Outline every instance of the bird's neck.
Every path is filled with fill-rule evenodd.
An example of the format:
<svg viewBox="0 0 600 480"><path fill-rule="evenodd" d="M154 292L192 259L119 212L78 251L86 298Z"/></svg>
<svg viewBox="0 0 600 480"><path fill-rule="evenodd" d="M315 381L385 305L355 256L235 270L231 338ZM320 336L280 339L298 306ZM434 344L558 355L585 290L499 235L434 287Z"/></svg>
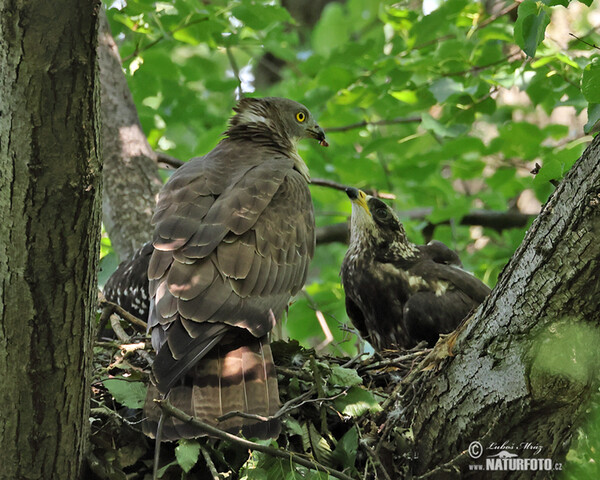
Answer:
<svg viewBox="0 0 600 480"><path fill-rule="evenodd" d="M307 182L310 182L310 176L308 167L298 153L297 148L297 142L285 135L282 135L270 127L267 123L259 122L254 122L250 123L241 123L231 126L224 134L232 141L242 141L255 143L262 147L271 149L290 157L294 162L294 168L305 178Z"/></svg>
<svg viewBox="0 0 600 480"><path fill-rule="evenodd" d="M287 155L292 155L297 152L296 142L294 142L286 135L282 135L276 130L270 127L269 124L261 122L254 122L250 123L241 123L231 126L224 134L232 140L240 140L253 142L265 147L273 148Z"/></svg>
<svg viewBox="0 0 600 480"><path fill-rule="evenodd" d="M401 233L391 242L387 245L387 252L391 258L397 258L401 257L405 259L409 259L414 258L419 254L419 249L414 243L410 242L404 233Z"/></svg>

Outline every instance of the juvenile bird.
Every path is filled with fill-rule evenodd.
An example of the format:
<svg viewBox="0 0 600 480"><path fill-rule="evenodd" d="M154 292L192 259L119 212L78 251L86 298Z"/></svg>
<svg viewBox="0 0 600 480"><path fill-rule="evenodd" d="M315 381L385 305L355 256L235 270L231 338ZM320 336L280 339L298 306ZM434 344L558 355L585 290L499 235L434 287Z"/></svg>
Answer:
<svg viewBox="0 0 600 480"><path fill-rule="evenodd" d="M453 331L465 316L482 302L491 290L483 282L464 270L457 254L439 241L433 241L425 245L416 245L408 240L402 224L392 209L382 201L355 188L349 188L345 191L352 202L351 230L350 243L341 268L341 277L346 297L346 309L349 317L362 336L378 351L388 349L409 348L424 340L431 346L436 342L440 334Z"/></svg>

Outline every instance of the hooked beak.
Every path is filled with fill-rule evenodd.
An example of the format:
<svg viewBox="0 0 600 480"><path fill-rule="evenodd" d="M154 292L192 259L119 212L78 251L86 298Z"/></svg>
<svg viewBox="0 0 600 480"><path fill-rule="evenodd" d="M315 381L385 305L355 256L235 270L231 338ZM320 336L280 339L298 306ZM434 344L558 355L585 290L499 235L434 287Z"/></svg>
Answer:
<svg viewBox="0 0 600 480"><path fill-rule="evenodd" d="M309 130L308 131L310 136L318 140L320 145L325 147L329 146L328 142L326 140L325 133L324 131L320 126L316 125L315 127Z"/></svg>
<svg viewBox="0 0 600 480"><path fill-rule="evenodd" d="M371 213L368 206L367 201L367 195L361 190L357 189L353 187L350 187L345 190L352 203L363 208L370 217Z"/></svg>

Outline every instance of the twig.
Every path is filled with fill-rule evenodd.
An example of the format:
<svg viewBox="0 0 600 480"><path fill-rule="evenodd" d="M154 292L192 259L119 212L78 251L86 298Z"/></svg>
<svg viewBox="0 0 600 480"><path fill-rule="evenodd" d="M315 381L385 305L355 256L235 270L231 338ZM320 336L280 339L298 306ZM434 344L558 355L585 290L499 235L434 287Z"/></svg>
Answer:
<svg viewBox="0 0 600 480"><path fill-rule="evenodd" d="M200 446L200 451L205 460L207 466L212 476L213 480L222 480L223 477L217 471L213 461L212 460L208 451L201 445Z"/></svg>
<svg viewBox="0 0 600 480"><path fill-rule="evenodd" d="M119 340L124 343L130 343L130 337L123 329L120 324L120 320L119 316L115 314L110 314L110 321L113 331Z"/></svg>
<svg viewBox="0 0 600 480"><path fill-rule="evenodd" d="M131 343L131 338L120 325L120 317L116 314L110 314L110 321L113 331L119 340L123 343ZM120 349L125 351L124 357L127 352L135 351L139 355L150 365L152 365L153 361L149 353L142 348L130 349L124 349L123 345L119 345Z"/></svg>
<svg viewBox="0 0 600 480"><path fill-rule="evenodd" d="M519 50L500 59L491 63L479 66L474 66L468 69L460 71L443 73L442 77L458 76L462 76L466 74L471 74L476 73L501 64L511 61L514 57L518 57L522 55L522 52ZM487 95L478 100L479 101L474 104L478 104L487 99L491 94L495 92L495 89L492 89Z"/></svg>
<svg viewBox="0 0 600 480"><path fill-rule="evenodd" d="M361 447L367 454L370 458L376 470L377 470L377 466L381 467L380 471L385 475L386 480L391 480L391 478L386 470L383 466L377 454L367 445L363 442L360 443Z"/></svg>
<svg viewBox="0 0 600 480"><path fill-rule="evenodd" d="M402 364L406 362L406 360L410 360L423 355L429 353L430 349L415 352L405 355L390 359L386 359L366 365L359 366L357 370L360 372L364 372L375 369L391 366L397 366Z"/></svg>
<svg viewBox="0 0 600 480"><path fill-rule="evenodd" d="M344 191L351 186L343 184L331 180L320 178L311 178L311 184L313 185L326 187L331 188L342 191ZM363 191L369 195L381 198L390 199L395 199L396 197L393 193L381 192L375 189L368 189L364 188Z"/></svg>
<svg viewBox="0 0 600 480"><path fill-rule="evenodd" d="M238 88L237 86L238 94L238 99L241 99L243 97L242 82L240 76L240 72L235 59L231 51L231 47L227 46L225 50L231 67L234 75L238 83Z"/></svg>
<svg viewBox="0 0 600 480"><path fill-rule="evenodd" d="M260 415L239 411L235 411L229 412L217 418L218 423L233 417L238 417L261 421L264 422L271 420L277 419L286 413L295 409L299 408L305 404L312 403L330 401L334 400L346 394L350 387L347 387L341 392L333 396L313 399L308 399L304 400L298 404L293 405L293 402L311 395L315 393L315 389L312 388L303 394L285 403L274 415L267 417Z"/></svg>
<svg viewBox="0 0 600 480"><path fill-rule="evenodd" d="M200 429L211 436L230 442L243 448L264 453L271 456L288 460L308 468L328 473L330 475L342 480L354 480L349 476L339 471L321 464L314 460L308 460L296 454L256 443L236 436L195 418L176 408L167 400L155 400L161 409L167 414L193 426Z"/></svg>
<svg viewBox="0 0 600 480"><path fill-rule="evenodd" d="M276 372L291 378L297 378L306 382L312 382L312 376L305 372L300 370L294 370L284 367L280 366L276 366Z"/></svg>
<svg viewBox="0 0 600 480"><path fill-rule="evenodd" d="M238 417L255 420L265 422L275 418L275 416L271 417L266 417L262 415L254 414L241 411L231 411L221 416L217 417L217 422L221 422L233 417Z"/></svg>
<svg viewBox="0 0 600 480"><path fill-rule="evenodd" d="M325 133L330 133L343 132L372 125L372 126L389 125L396 124L419 123L421 122L421 116L414 116L412 117L399 117L391 119L384 119L376 121L370 121L366 120L343 126L325 128Z"/></svg>
<svg viewBox="0 0 600 480"><path fill-rule="evenodd" d="M316 309L315 314L320 326L326 338L318 345L315 348L316 351L319 352L332 342L334 339L333 335L321 310Z"/></svg>
<svg viewBox="0 0 600 480"><path fill-rule="evenodd" d="M158 151L154 151L156 158L156 162L165 164L174 168L178 168L186 163L174 157L163 152Z"/></svg>
<svg viewBox="0 0 600 480"><path fill-rule="evenodd" d="M496 14L492 15L475 27L475 32L487 26L501 17L511 12L518 7L520 2L516 2L508 6L501 10ZM449 34L442 36L415 46L412 50L419 50L431 45L435 45L442 41L456 38L456 34ZM407 50L403 56L406 56L411 50Z"/></svg>
<svg viewBox="0 0 600 480"><path fill-rule="evenodd" d="M593 48L598 49L600 50L600 46L599 48L596 44L592 44L586 41L572 33L570 33L568 34L577 40Z"/></svg>
<svg viewBox="0 0 600 480"><path fill-rule="evenodd" d="M138 327L145 333L147 330L147 323L141 320L135 316L131 314L118 305L105 299L103 296L99 296L99 307L103 309L107 308L111 309L115 313L125 320Z"/></svg>
<svg viewBox="0 0 600 480"><path fill-rule="evenodd" d="M474 30L478 30L484 28L495 21L499 18L509 13L518 8L520 2L516 2L507 6L493 15L489 17L479 24Z"/></svg>
<svg viewBox="0 0 600 480"><path fill-rule="evenodd" d="M153 47L157 44L168 37L166 36L168 35L162 34L154 40L143 47L135 49L131 54L127 56L122 58L122 64L136 57L141 53ZM172 34L176 33L178 31L203 22L209 20L209 17L206 17L199 19L177 27L169 32L169 38L172 38Z"/></svg>
<svg viewBox="0 0 600 480"><path fill-rule="evenodd" d="M518 211L507 211L473 210L462 217L458 224L466 226L480 226L490 228L499 231L514 228L521 228L527 225L530 220L536 217L536 215L522 213ZM346 243L348 238L348 222L343 222L316 228L317 244L333 243L336 242ZM404 211L397 211L399 218L407 218L411 220L424 220L434 209L425 207ZM431 225L435 226L451 223L450 220Z"/></svg>
<svg viewBox="0 0 600 480"><path fill-rule="evenodd" d="M358 354L349 360L345 363L340 366L343 368L348 368L351 366L362 357L369 354L365 353L367 352L363 352ZM359 365L358 369L362 368Z"/></svg>

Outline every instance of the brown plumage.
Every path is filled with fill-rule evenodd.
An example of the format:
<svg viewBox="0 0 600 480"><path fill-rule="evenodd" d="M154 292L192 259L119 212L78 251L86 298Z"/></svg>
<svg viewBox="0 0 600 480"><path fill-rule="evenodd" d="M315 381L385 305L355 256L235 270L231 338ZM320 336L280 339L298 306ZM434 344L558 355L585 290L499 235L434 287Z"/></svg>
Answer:
<svg viewBox="0 0 600 480"><path fill-rule="evenodd" d="M157 355L153 368L156 386L149 389L146 405L147 421L143 429L149 436L155 433L159 412L152 399L166 393L175 406L211 424L248 437L277 437L280 428L278 421L262 422L237 416L219 424L217 418L234 410L265 416L274 414L279 406L276 377L267 335L286 308L290 299L304 284L315 244L313 208L308 187L308 169L297 153L296 143L303 138L314 138L325 144L324 133L304 106L286 98L241 99L224 138L208 155L193 159L177 170L161 191L153 219L155 226L154 249L148 269L151 301L149 323ZM200 436L202 432L169 417L162 432L165 440Z"/></svg>
<svg viewBox="0 0 600 480"><path fill-rule="evenodd" d="M363 337L371 343L376 350L403 348L409 348L422 341L426 341L432 346L441 334L453 331L469 312L480 304L490 291L484 283L464 270L457 254L439 241L433 241L426 245L415 245L407 239L403 226L391 208L382 201L354 188L348 188L347 193L352 202L351 235L350 244L341 268L341 275L346 297L346 308L348 315Z"/></svg>

